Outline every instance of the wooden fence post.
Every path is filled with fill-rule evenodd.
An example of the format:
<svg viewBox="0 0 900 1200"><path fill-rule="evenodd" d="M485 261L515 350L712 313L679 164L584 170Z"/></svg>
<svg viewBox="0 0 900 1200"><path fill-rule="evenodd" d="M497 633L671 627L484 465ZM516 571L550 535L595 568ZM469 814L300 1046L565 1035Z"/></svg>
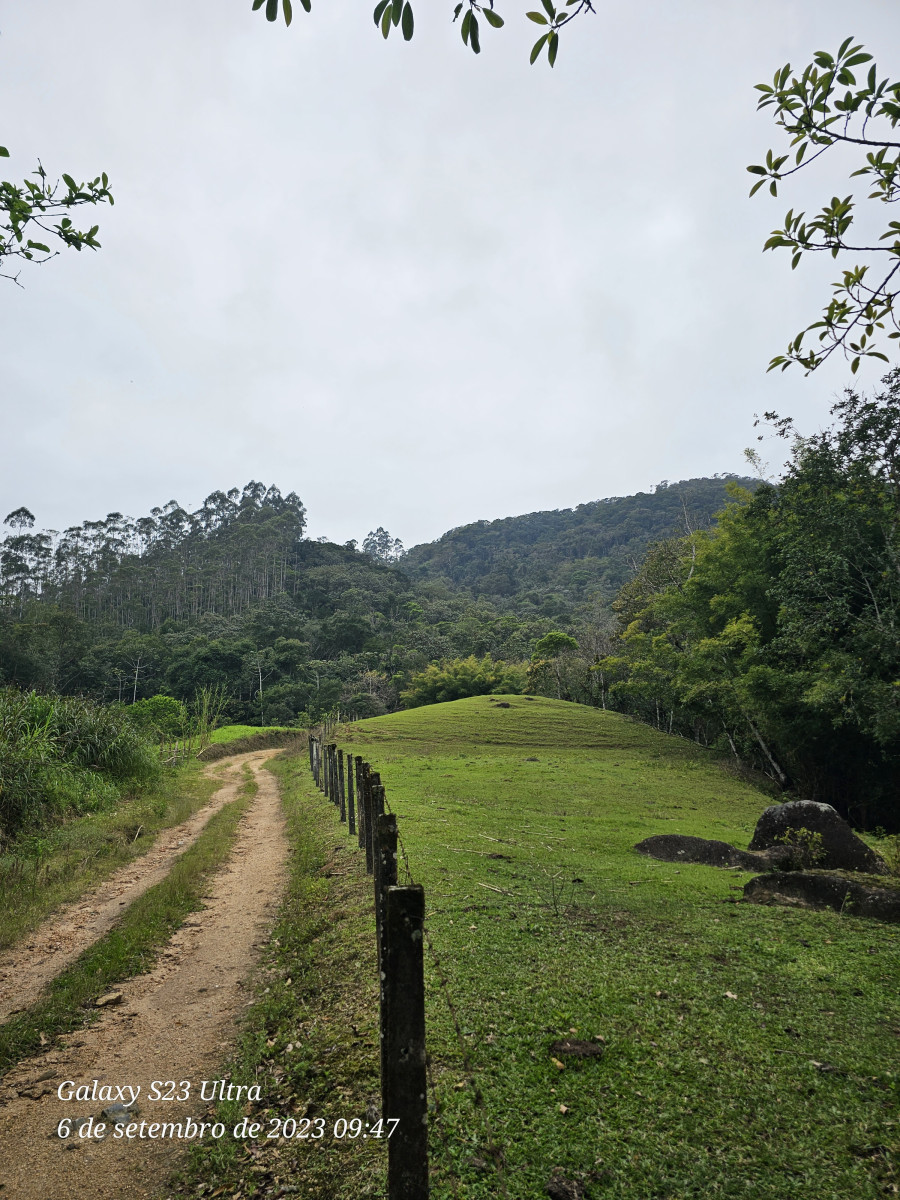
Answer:
<svg viewBox="0 0 900 1200"><path fill-rule="evenodd" d="M384 1031L387 1021L387 995L385 979L387 953L386 946L386 898L387 888L397 885L397 846L398 838L396 817L392 814L382 814L376 818L375 893L377 955L380 989L381 1031L381 1045L382 1114L386 1114L384 1089L385 1069L384 1059L385 1049Z"/></svg>
<svg viewBox="0 0 900 1200"><path fill-rule="evenodd" d="M368 806L366 812L366 850L367 868L370 874L374 872L376 826L377 818L383 811L383 790L381 786L379 773L370 770L367 775Z"/></svg>
<svg viewBox="0 0 900 1200"><path fill-rule="evenodd" d="M346 820L345 785L344 766L344 755L342 750L338 749L336 752L338 769L338 785L340 816L342 822Z"/></svg>
<svg viewBox="0 0 900 1200"><path fill-rule="evenodd" d="M361 755L355 758L357 791L358 827L357 834L359 847L363 849L365 844L364 821L364 789L363 770L364 764Z"/></svg>
<svg viewBox="0 0 900 1200"><path fill-rule="evenodd" d="M328 744L329 764L329 797L335 805L339 805L337 769L337 748L335 743Z"/></svg>
<svg viewBox="0 0 900 1200"><path fill-rule="evenodd" d="M363 787L362 791L364 814L364 847L367 873L373 874L372 842L372 789L371 782L372 774L368 763L363 763Z"/></svg>
<svg viewBox="0 0 900 1200"><path fill-rule="evenodd" d="M402 887L393 886L386 889L384 986L385 1000L382 1012L382 1061L383 1117L400 1121L388 1142L388 1200L426 1200L429 1195L423 954L424 895L421 885Z"/></svg>
<svg viewBox="0 0 900 1200"><path fill-rule="evenodd" d="M348 831L351 836L356 835L354 793L354 758L352 754L348 754L347 759L347 809Z"/></svg>

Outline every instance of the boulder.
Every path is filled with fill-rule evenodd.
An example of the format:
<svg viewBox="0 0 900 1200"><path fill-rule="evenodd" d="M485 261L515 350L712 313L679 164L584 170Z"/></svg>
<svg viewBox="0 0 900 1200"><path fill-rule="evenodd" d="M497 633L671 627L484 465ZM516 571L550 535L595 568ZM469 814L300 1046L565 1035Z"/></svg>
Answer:
<svg viewBox="0 0 900 1200"><path fill-rule="evenodd" d="M666 862L693 863L723 867L738 867L751 870L769 870L790 852L781 846L773 851L755 854L739 850L726 842L678 834L653 835L634 846L638 852Z"/></svg>
<svg viewBox="0 0 900 1200"><path fill-rule="evenodd" d="M762 813L749 846L749 851L764 851L789 845L791 835L803 830L817 836L819 854L812 862L808 853L805 865L829 869L859 871L871 874L887 874L887 867L883 860L855 834L832 806L818 802L802 800L770 806ZM801 851L805 839L802 835L794 842Z"/></svg>
<svg viewBox="0 0 900 1200"><path fill-rule="evenodd" d="M756 903L774 903L806 908L821 909L829 908L847 915L872 918L893 923L900 923L900 889L865 883L834 872L799 872L779 872L757 876L746 883L743 890L744 899Z"/></svg>

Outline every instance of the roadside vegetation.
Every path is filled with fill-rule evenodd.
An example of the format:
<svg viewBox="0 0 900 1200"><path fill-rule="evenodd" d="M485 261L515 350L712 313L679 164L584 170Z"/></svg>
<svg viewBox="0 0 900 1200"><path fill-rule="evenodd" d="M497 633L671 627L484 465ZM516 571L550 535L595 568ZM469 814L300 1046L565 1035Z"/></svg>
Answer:
<svg viewBox="0 0 900 1200"><path fill-rule="evenodd" d="M121 706L101 705L85 699L18 691L11 688L0 691L0 848L21 833L33 833L69 817L111 808L125 790L138 790L159 780L161 772L153 744L137 729Z"/></svg>
<svg viewBox="0 0 900 1200"><path fill-rule="evenodd" d="M85 699L5 690L0 693L0 912L0 950L13 944L56 906L76 896L120 866L147 851L159 831L187 819L209 796L217 784L203 777L201 763L189 763L174 771L160 767L158 748L121 705L101 705Z"/></svg>

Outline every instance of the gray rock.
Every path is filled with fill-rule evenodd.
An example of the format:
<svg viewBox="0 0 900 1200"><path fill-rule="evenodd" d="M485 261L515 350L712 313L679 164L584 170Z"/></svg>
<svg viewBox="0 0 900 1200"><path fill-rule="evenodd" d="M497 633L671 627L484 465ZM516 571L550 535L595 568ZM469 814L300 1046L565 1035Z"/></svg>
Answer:
<svg viewBox="0 0 900 1200"><path fill-rule="evenodd" d="M693 863L723 867L738 867L751 870L766 870L778 865L782 859L787 858L790 852L784 847L778 847L771 851L756 854L739 850L726 842L678 834L653 835L634 846L638 852L667 862Z"/></svg>
<svg viewBox="0 0 900 1200"><path fill-rule="evenodd" d="M749 851L762 851L785 847L784 839L801 830L806 830L821 838L821 856L814 862L808 861L805 865L829 869L859 871L871 874L887 874L887 867L883 860L858 837L831 805L805 800L770 806L762 813L749 846Z"/></svg>
<svg viewBox="0 0 900 1200"><path fill-rule="evenodd" d="M900 889L868 884L834 872L779 872L759 876L747 882L743 893L746 900L756 903L774 903L797 907L821 909L829 908L847 915L872 918L893 923L900 923Z"/></svg>

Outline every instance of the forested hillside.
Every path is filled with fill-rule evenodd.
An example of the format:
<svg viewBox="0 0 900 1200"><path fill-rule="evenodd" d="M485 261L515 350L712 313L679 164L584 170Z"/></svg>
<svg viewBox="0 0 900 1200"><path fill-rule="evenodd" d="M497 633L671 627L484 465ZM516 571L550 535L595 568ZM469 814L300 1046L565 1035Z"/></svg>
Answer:
<svg viewBox="0 0 900 1200"><path fill-rule="evenodd" d="M434 542L413 547L400 562L412 580L440 579L475 596L485 596L505 610L542 611L545 615L570 617L577 606L596 595L609 601L632 574L652 541L708 527L726 502L728 481L753 489L759 481L724 475L657 485L653 492L598 500L569 509L545 511L491 521L481 521L453 529Z"/></svg>
<svg viewBox="0 0 900 1200"><path fill-rule="evenodd" d="M725 499L725 478L657 488L655 493L468 527L415 550L398 562L377 559L378 537L365 541L373 553L304 538L305 510L298 496L252 481L240 491L214 492L192 513L174 500L135 520L116 512L57 533L36 530L34 516L22 507L7 516L8 533L0 545L0 682L130 702L162 692L190 702L200 687L222 687L229 697L226 715L236 721L282 723L341 707L365 715L396 707L408 677L432 661L474 655L526 663L539 640L553 630L582 631L599 619L594 593L600 593L600 609L643 557L650 541L708 521Z"/></svg>

